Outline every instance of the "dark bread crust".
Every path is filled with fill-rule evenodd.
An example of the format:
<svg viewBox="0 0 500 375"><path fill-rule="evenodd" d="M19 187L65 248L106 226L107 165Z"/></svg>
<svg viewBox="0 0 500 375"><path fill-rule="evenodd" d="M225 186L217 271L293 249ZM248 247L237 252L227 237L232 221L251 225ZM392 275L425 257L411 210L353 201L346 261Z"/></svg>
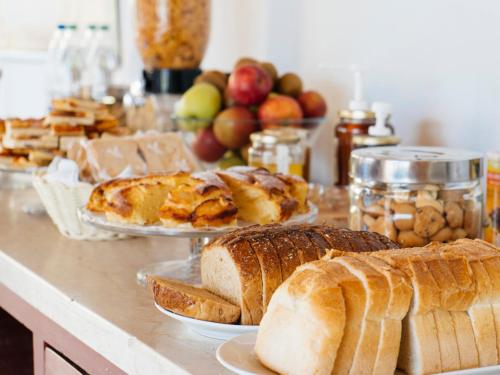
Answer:
<svg viewBox="0 0 500 375"><path fill-rule="evenodd" d="M310 224L290 225L271 224L267 225L256 225L238 229L214 239L203 248L203 255L215 247L225 247L234 261L240 275L240 280L243 299L242 314L242 324L258 324L274 290L294 272L296 268L302 264L319 259L330 249L349 252L364 252L382 249L399 248L397 244L378 234L366 232L356 232L324 225L314 225ZM252 323L247 318L250 314Z"/></svg>

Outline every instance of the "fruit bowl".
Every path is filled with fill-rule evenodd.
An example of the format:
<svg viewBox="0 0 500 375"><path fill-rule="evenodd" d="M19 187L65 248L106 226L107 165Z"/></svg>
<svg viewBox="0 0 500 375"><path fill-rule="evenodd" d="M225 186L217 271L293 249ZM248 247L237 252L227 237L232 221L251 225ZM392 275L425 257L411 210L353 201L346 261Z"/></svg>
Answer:
<svg viewBox="0 0 500 375"><path fill-rule="evenodd" d="M250 144L249 137L251 133L269 129L292 129L296 130L306 148L312 147L316 141L317 136L321 127L326 121L325 117L317 118L291 119L283 120L265 120L265 121L254 119L250 120L244 119L239 120L227 119L217 119L219 129L226 129L226 137L233 140L235 145L239 145L241 147L226 147L220 144L214 131L218 130L213 126L215 120L183 117L173 117L172 121L176 130L181 132L186 143L194 152L194 153L202 162L203 169L212 169L215 163L226 157L228 152L242 164L243 162L239 155L243 152L242 150Z"/></svg>

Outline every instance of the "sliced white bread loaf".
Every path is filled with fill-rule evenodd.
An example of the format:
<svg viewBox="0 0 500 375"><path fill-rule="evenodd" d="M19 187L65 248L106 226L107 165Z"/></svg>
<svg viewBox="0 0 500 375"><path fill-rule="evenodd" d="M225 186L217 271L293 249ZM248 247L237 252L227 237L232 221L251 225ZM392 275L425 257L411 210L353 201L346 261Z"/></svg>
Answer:
<svg viewBox="0 0 500 375"><path fill-rule="evenodd" d="M273 296L260 326L255 347L255 352L262 363L271 369L282 374L299 375L308 374L331 375L338 350L344 333L345 321L345 306L342 291L335 279L325 272L307 267L303 269L299 267L276 291Z"/></svg>
<svg viewBox="0 0 500 375"><path fill-rule="evenodd" d="M204 289L196 287L176 281L157 277L148 277L148 283L152 291L155 302L162 307L173 312L187 317L219 323L233 323L239 320L240 314L240 308L218 296L211 293Z"/></svg>
<svg viewBox="0 0 500 375"><path fill-rule="evenodd" d="M318 225L295 225L285 226L276 225L254 226L240 229L218 238L203 248L201 259L201 270L203 286L214 293L241 307L241 324L259 324L263 314L275 289L294 272L299 265L316 260L327 251L325 247L333 245L340 250L352 250L354 243L358 251L369 251L383 247L398 247L386 238L377 234L358 232Z"/></svg>

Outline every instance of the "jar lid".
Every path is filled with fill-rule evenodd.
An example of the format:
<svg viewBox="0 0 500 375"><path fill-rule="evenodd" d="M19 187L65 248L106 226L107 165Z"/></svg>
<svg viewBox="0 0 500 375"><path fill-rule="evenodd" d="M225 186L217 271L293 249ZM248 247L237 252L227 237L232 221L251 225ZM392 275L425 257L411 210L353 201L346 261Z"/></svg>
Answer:
<svg viewBox="0 0 500 375"><path fill-rule="evenodd" d="M375 113L371 111L367 110L356 109L356 110L347 109L343 109L338 112L339 117L343 120L364 120L362 121L371 120L375 121Z"/></svg>
<svg viewBox="0 0 500 375"><path fill-rule="evenodd" d="M301 139L300 134L296 132L289 129L281 129L279 130L265 130L261 132L252 133L250 136L252 143L261 144L271 145L276 144L292 144L299 143Z"/></svg>
<svg viewBox="0 0 500 375"><path fill-rule="evenodd" d="M359 147L369 147L380 146L397 145L401 142L400 138L392 135L386 136L359 135L352 135L352 141L354 148Z"/></svg>
<svg viewBox="0 0 500 375"><path fill-rule="evenodd" d="M433 147L388 146L390 147L376 147L354 150L351 154L350 177L354 180L373 182L404 184L411 183L433 183L440 184L445 183L466 182L479 179L483 176L483 155L479 153L465 150Z"/></svg>

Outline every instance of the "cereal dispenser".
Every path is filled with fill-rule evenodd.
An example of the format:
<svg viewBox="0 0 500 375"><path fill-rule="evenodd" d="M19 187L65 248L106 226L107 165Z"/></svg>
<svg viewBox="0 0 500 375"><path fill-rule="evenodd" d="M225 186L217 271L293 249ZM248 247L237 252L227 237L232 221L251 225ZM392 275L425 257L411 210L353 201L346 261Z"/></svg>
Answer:
<svg viewBox="0 0 500 375"><path fill-rule="evenodd" d="M144 64L143 76L144 80L144 88L156 112L156 127L160 130L168 130L171 126L170 118L173 111L174 104L187 89L192 85L195 78L201 72L199 68L208 42L210 23L210 0L136 0L137 18L137 46Z"/></svg>

